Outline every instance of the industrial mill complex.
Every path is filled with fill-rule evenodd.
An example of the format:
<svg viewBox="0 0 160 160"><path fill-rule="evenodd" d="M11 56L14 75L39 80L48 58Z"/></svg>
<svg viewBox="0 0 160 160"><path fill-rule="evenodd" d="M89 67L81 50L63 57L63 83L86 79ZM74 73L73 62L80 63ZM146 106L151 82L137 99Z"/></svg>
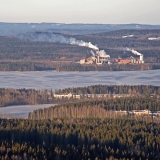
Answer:
<svg viewBox="0 0 160 160"><path fill-rule="evenodd" d="M123 59L121 58L114 59L109 56L111 55L105 54L107 53L103 50L96 50L95 52L91 51L92 55L91 57L85 58L80 60L80 64L94 64L101 65L105 63L108 64L140 64L144 63L144 58L143 54L142 54L138 52L133 49L126 48L125 50L128 51L132 52L134 54L139 56L139 58L136 58L132 56L128 58Z"/></svg>

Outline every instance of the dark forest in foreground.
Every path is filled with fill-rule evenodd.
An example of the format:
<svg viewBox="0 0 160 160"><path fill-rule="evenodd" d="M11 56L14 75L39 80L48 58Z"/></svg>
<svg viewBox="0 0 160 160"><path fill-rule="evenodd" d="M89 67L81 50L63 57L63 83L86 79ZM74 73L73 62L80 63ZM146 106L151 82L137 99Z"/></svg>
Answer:
<svg viewBox="0 0 160 160"><path fill-rule="evenodd" d="M160 116L150 115L149 113L146 115L132 115L126 114L116 115L115 110L142 110L147 109L151 111L160 111L160 100L159 102L160 87L156 86L147 86L143 85L133 86L121 86L113 85L109 86L105 85L95 85L93 86L74 88L69 88L55 91L58 94L67 94L71 92L77 94L109 94L113 95L120 94L126 94L131 96L127 97L113 98L114 97L99 99L90 99L87 101L81 102L67 103L44 109L45 110L40 109L29 114L29 119L20 119L16 118L12 119L4 119L0 118L0 160L6 160L70 160L74 159L79 160L122 160L156 160L160 159ZM54 92L45 90L41 91L22 89L1 89L0 94L2 99L8 101L12 98L16 102L21 99L33 103L38 102L38 98L43 102L43 100L49 100ZM70 99L61 99L61 101L70 102Z"/></svg>
<svg viewBox="0 0 160 160"><path fill-rule="evenodd" d="M27 160L31 159L38 160L69 160L73 159L82 160L82 159L91 160L95 159L98 160L105 160L110 159L119 160L139 160L146 159L151 160L160 158L160 129L158 123L147 123L146 121L136 120L129 118L124 118L115 119L109 118L103 120L99 119L58 119L38 121L19 119L12 119L8 120L4 119L0 119L0 159L4 160L5 159L9 160L12 159L18 160L19 159Z"/></svg>

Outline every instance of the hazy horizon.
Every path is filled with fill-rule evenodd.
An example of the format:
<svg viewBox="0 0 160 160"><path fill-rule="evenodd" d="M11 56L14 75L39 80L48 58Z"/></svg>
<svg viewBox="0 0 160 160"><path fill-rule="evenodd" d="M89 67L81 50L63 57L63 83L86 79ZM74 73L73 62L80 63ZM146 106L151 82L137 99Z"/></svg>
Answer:
<svg viewBox="0 0 160 160"><path fill-rule="evenodd" d="M68 25L72 24L76 24L79 25L77 24L92 25L152 25L150 26L160 25L160 24L154 24L140 23L67 23L59 22L61 23L57 22L13 22L5 21L7 22L1 21L0 22L1 23L16 24L64 24Z"/></svg>
<svg viewBox="0 0 160 160"><path fill-rule="evenodd" d="M45 1L41 0L37 1L33 0L13 0L15 1L9 0L5 0L7 1L0 0L1 3L0 8L1 12L0 17L0 22L9 23L54 23L77 24L77 23L84 24L139 24L160 25L160 18L156 15L160 15L160 9L159 11L160 1L158 0L152 0L154 1L146 0L118 0L120 1L114 0L89 0L85 1L83 0L79 1L71 0L66 1L64 0L54 1L48 0L50 1Z"/></svg>

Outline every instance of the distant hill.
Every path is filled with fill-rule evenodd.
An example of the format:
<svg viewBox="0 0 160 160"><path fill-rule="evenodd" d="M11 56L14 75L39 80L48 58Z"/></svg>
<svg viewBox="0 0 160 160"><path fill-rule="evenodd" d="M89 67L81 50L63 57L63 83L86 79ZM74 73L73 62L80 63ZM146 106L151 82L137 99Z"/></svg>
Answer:
<svg viewBox="0 0 160 160"><path fill-rule="evenodd" d="M89 34L105 32L120 30L125 29L160 29L160 25L153 25L135 24L74 24L56 23L6 23L0 22L0 35L2 36L6 36L15 35L21 33L32 32L37 31L41 31L52 30L50 31L66 34L80 34L78 35L85 34Z"/></svg>
<svg viewBox="0 0 160 160"><path fill-rule="evenodd" d="M11 35L10 31L12 31L7 29L7 27L2 29L8 31L3 34L9 33L10 35L6 36L0 36L0 70L6 71L9 70L40 70L53 69L58 68L59 71L69 71L73 69L73 71L77 71L76 67L78 67L78 71L87 70L100 70L94 67L95 68L91 69L86 66L84 70L83 66L79 67L78 63L73 64L74 62L78 62L81 59L89 57L92 55L91 48L95 47L105 51L112 59L119 58L128 58L132 56L139 58L129 50L133 49L144 55L144 59L146 66L143 70L147 68L150 69L158 69L160 61L160 29L126 29L102 32L105 25L99 26L101 25L95 25L97 28L93 31L93 25L88 25L76 24L70 25L73 29L75 27L81 33L77 35L73 35L73 33L69 33L65 34L60 32L65 32L69 26L68 24L65 29L59 29L58 32L54 32L54 29L50 29L46 30L38 31L39 27L44 28L51 25L47 24L43 26L43 24L38 24L37 26L32 24L33 31L28 32L26 31L30 29L28 23L28 29L26 23L22 29L23 24L18 24L17 27L20 26L20 30L14 31L12 30L15 35ZM107 66L105 69L98 67L102 70L123 70L130 69L126 65L124 68L121 64L121 68L117 66L107 69ZM81 34L83 30L87 32L99 31L99 33L95 33ZM125 27L125 25L115 25L114 29L122 27ZM60 24L60 28L65 28L65 24ZM58 29L58 24L52 26ZM16 24L12 29L17 29ZM127 25L130 27L136 27L133 25ZM2 35L2 31L0 28L0 32ZM89 31L89 27L92 29ZM23 32L19 32L23 29ZM76 30L69 29L71 31ZM11 29L12 27L8 24ZM132 68L129 70L134 70ZM139 68L135 70L142 69ZM84 29L86 26L86 30ZM100 29L98 30L98 26Z"/></svg>

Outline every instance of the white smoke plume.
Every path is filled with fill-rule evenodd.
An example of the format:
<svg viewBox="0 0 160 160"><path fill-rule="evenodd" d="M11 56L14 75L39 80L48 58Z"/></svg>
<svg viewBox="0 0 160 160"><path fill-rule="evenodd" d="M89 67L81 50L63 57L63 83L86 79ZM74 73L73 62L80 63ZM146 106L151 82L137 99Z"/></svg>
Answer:
<svg viewBox="0 0 160 160"><path fill-rule="evenodd" d="M110 57L110 55L107 55L105 51L103 50L99 50L101 51L97 51L97 54L101 57L111 58Z"/></svg>
<svg viewBox="0 0 160 160"><path fill-rule="evenodd" d="M124 50L129 51L136 55L140 55L138 56L142 55L142 54L135 50L133 49L127 48Z"/></svg>
<svg viewBox="0 0 160 160"><path fill-rule="evenodd" d="M92 42L85 42L81 40L76 40L75 38L71 37L66 37L61 34L57 33L49 32L30 32L32 33L22 34L18 35L17 37L22 40L27 40L37 42L46 42L57 43L68 44L82 46L90 48L94 50L99 50L99 48L91 43Z"/></svg>
<svg viewBox="0 0 160 160"><path fill-rule="evenodd" d="M75 45L83 46L86 47L90 48L94 50L99 50L97 46L94 45L90 42L85 42L81 40L81 41L75 39L74 41L72 40L70 44Z"/></svg>

